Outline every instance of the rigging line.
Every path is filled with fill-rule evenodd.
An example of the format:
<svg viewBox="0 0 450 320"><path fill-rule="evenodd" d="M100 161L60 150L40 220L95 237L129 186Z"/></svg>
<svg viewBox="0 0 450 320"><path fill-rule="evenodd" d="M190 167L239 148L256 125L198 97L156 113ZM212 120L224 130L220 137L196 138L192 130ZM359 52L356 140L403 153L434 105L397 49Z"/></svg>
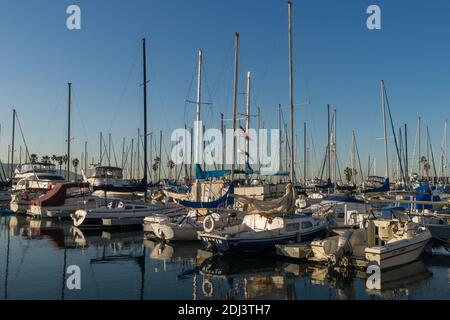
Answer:
<svg viewBox="0 0 450 320"><path fill-rule="evenodd" d="M166 126L167 128L171 128L170 123L168 120L167 114L169 113L163 111L169 109L165 106L167 106L161 94L162 90L160 90L159 83L159 78L156 66L150 58L148 63L150 70L153 70L152 76L153 80L153 86L155 90L152 91L156 93L158 98L159 98L161 106L161 112L163 116L164 121L166 122ZM141 102L144 100L140 100ZM141 99L143 99L142 96Z"/></svg>
<svg viewBox="0 0 450 320"><path fill-rule="evenodd" d="M357 157L358 157L359 169L361 173L361 178L363 182L365 181L364 172L363 168L362 170L361 160L360 158L358 146L356 142L356 136L355 139L355 146Z"/></svg>
<svg viewBox="0 0 450 320"><path fill-rule="evenodd" d="M59 97L57 100L57 103L53 106L50 118L49 124L52 124L57 113L56 111L61 104L60 103L64 94L64 92L65 91L61 90ZM49 125L44 128L46 129L42 131L42 133L39 145L42 145L43 143L46 139L49 131L51 127L51 125Z"/></svg>
<svg viewBox="0 0 450 320"><path fill-rule="evenodd" d="M138 45L136 49L135 58L134 56L134 61L133 61L126 80L124 88L122 90L118 103L113 110L113 117L110 125L108 131L112 131L111 130L116 119L119 107L122 105L125 94L127 90L134 70L138 59L138 55L140 51L140 45Z"/></svg>
<svg viewBox="0 0 450 320"><path fill-rule="evenodd" d="M114 143L111 144L114 158L116 168L117 166L118 168L118 163L115 150Z"/></svg>
<svg viewBox="0 0 450 320"><path fill-rule="evenodd" d="M193 68L191 80L190 80L187 93L186 92L186 97L184 107L184 121L186 124L187 118L187 111L188 101L191 93L193 89L193 84L196 74L197 68L197 64L195 63Z"/></svg>
<svg viewBox="0 0 450 320"><path fill-rule="evenodd" d="M218 78L217 78L215 90L214 90L213 94L214 100L217 96L218 90L221 86L220 85L224 76L225 70L230 61L231 53L233 50L234 44L231 42L229 42L226 52L224 61L220 70L218 74Z"/></svg>
<svg viewBox="0 0 450 320"><path fill-rule="evenodd" d="M413 172L416 167L416 163L415 159L416 153L417 150L416 150L418 139L419 127L418 125L416 126L415 135L414 144L412 158L413 165L411 165L411 173L413 173ZM419 171L418 169L417 173Z"/></svg>
<svg viewBox="0 0 450 320"><path fill-rule="evenodd" d="M433 165L434 177L438 176L437 175L436 167L435 162L433 150L432 145L431 139L429 134L428 125L427 127L427 132L428 142L430 149L432 164Z"/></svg>
<svg viewBox="0 0 450 320"><path fill-rule="evenodd" d="M107 148L106 150L106 142L103 136L102 137L103 143L102 143L104 148L104 152L107 156L108 164L110 161L110 156L108 150Z"/></svg>
<svg viewBox="0 0 450 320"><path fill-rule="evenodd" d="M30 160L30 156L29 151L24 135L20 121L18 115L17 110L16 112L16 118L19 128L23 142L23 143L25 147L25 154L28 159L29 160Z"/></svg>
<svg viewBox="0 0 450 320"><path fill-rule="evenodd" d="M88 141L88 135L87 131L82 115L81 108L79 108L79 102L74 89L72 88L72 104L74 111L78 111L80 113L75 112L76 115L77 113L78 119L82 125L83 130L84 134L84 141ZM88 144L88 151L90 154L92 150L90 144Z"/></svg>
<svg viewBox="0 0 450 320"><path fill-rule="evenodd" d="M396 134L395 130L391 113L391 111L387 94L386 89L384 86L384 94L386 102L390 119L391 126L393 134L395 145L397 155L397 159L399 162L402 179L405 179L405 181L406 181L403 169L402 163L397 142Z"/></svg>

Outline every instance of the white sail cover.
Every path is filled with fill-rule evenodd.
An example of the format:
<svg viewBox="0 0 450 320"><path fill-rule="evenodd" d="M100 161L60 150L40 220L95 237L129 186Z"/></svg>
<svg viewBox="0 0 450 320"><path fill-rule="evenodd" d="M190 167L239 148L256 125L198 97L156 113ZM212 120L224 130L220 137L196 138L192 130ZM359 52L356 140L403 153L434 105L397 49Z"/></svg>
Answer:
<svg viewBox="0 0 450 320"><path fill-rule="evenodd" d="M294 211L295 199L295 191L292 184L288 183L286 187L285 195L280 198L272 200L260 200L240 195L233 195L236 201L248 206L247 214L259 214L263 216L274 216L289 213Z"/></svg>

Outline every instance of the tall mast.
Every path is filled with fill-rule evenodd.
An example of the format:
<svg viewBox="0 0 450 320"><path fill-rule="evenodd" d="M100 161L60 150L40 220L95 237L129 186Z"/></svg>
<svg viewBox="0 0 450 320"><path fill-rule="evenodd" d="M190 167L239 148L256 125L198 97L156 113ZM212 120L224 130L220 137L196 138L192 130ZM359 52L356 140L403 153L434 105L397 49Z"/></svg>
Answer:
<svg viewBox="0 0 450 320"><path fill-rule="evenodd" d="M421 150L421 117L419 117L418 120L418 156L419 172L419 176L420 178L422 174L421 157L422 159Z"/></svg>
<svg viewBox="0 0 450 320"><path fill-rule="evenodd" d="M261 112L260 107L257 107L257 111L258 125L258 130L257 143L258 143L257 147L257 151L258 167L258 172L262 171L261 170L261 162L259 158L260 154L260 144L259 133L261 129Z"/></svg>
<svg viewBox="0 0 450 320"><path fill-rule="evenodd" d="M404 127L404 140L405 158L405 172L406 172L405 176L406 180L405 182L407 185L409 178L409 170L408 151L408 136L407 129L407 125L405 122Z"/></svg>
<svg viewBox="0 0 450 320"><path fill-rule="evenodd" d="M352 172L352 181L354 185L356 185L355 162L355 133L353 129L352 131L352 156L351 160Z"/></svg>
<svg viewBox="0 0 450 320"><path fill-rule="evenodd" d="M327 182L328 184L331 183L331 137L330 118L330 106L328 103L327 108L327 154Z"/></svg>
<svg viewBox="0 0 450 320"><path fill-rule="evenodd" d="M84 160L84 169L85 173L88 167L88 158L87 145L87 141L85 141L85 145Z"/></svg>
<svg viewBox="0 0 450 320"><path fill-rule="evenodd" d="M111 133L109 133L108 138L108 166L111 166Z"/></svg>
<svg viewBox="0 0 450 320"><path fill-rule="evenodd" d="M160 163L158 169L158 182L162 181L161 180L161 175L162 159L162 130L160 130L160 134L159 149L159 155Z"/></svg>
<svg viewBox="0 0 450 320"><path fill-rule="evenodd" d="M102 165L102 161L103 149L102 151L103 145L102 147L103 141L102 132L100 132L100 141L99 148L100 146L99 155L99 162L100 166Z"/></svg>
<svg viewBox="0 0 450 320"><path fill-rule="evenodd" d="M202 61L203 63L202 54L202 50L198 50L198 65L197 90L196 113L196 119L197 123L196 130L196 139L197 139L195 147L196 148L195 159L195 164L200 164L201 162L201 150L200 145L201 147L202 141L201 132L202 128L200 124L201 118L201 95L202 73Z"/></svg>
<svg viewBox="0 0 450 320"><path fill-rule="evenodd" d="M245 130L246 130L245 151L245 158L246 164L249 163L249 156L250 148L249 139L250 119L250 90L251 78L251 74L250 70L247 74L247 82L246 103L246 126Z"/></svg>
<svg viewBox="0 0 450 320"><path fill-rule="evenodd" d="M448 125L448 121L446 118L445 122L444 143L444 171L445 183L447 183L447 147Z"/></svg>
<svg viewBox="0 0 450 320"><path fill-rule="evenodd" d="M147 187L148 183L147 168L147 137L148 133L147 128L147 81L146 58L146 42L145 38L142 39L143 59L143 75L144 97L144 151L144 166L143 171L144 169L143 181L145 186L144 197L144 201L147 202Z"/></svg>
<svg viewBox="0 0 450 320"><path fill-rule="evenodd" d="M201 164L201 157L202 159L201 151L204 150L201 146L202 146L202 134L201 136L202 129L201 122L200 124L201 118L201 93L202 77L202 73L203 57L202 50L198 50L198 64L197 85L197 89L196 112L196 122L195 131L196 129L195 136L196 140L194 145L195 149L194 162L196 166ZM196 177L194 184L194 190L193 194L195 195L195 201L201 201L201 185Z"/></svg>
<svg viewBox="0 0 450 320"><path fill-rule="evenodd" d="M70 156L70 151L71 131L71 85L72 85L69 81L68 86L68 110L67 137L67 157L66 176L66 180L70 182L70 163L71 165Z"/></svg>
<svg viewBox="0 0 450 320"><path fill-rule="evenodd" d="M225 114L221 113L221 127L222 145L222 154L224 157L224 151L225 143L224 139L225 135L224 136L225 131L224 122L224 115ZM222 166L221 164L222 170L224 170L224 162L225 162L222 157Z"/></svg>
<svg viewBox="0 0 450 320"><path fill-rule="evenodd" d="M278 123L279 133L279 138L280 144L279 153L279 157L280 169L282 170L283 163L282 158L282 119L282 113L281 104L279 104L278 109L278 119L279 125ZM286 170L288 169L286 168L285 168ZM285 143L287 143L286 141Z"/></svg>
<svg viewBox="0 0 450 320"><path fill-rule="evenodd" d="M121 166L122 170L124 168L124 164L125 148L125 137L123 137L122 148Z"/></svg>
<svg viewBox="0 0 450 320"><path fill-rule="evenodd" d="M386 119L385 100L384 80L381 80L381 96L383 120L384 128L384 146L386 167L385 178L389 179L389 166L388 155L387 136L387 128Z"/></svg>
<svg viewBox="0 0 450 320"><path fill-rule="evenodd" d="M334 130L333 139L333 164L334 184L334 189L336 189L337 181L337 146L336 139L337 129L336 125L337 119L337 114L336 109L334 109L333 114L333 132Z"/></svg>
<svg viewBox="0 0 450 320"><path fill-rule="evenodd" d="M288 11L289 21L288 25L289 39L289 62L290 92L290 125L291 133L290 131L291 149L291 164L290 179L293 184L295 183L294 178L295 180L295 171L294 166L295 162L294 133L294 108L293 85L293 67L292 32L292 3L290 0L288 3Z"/></svg>
<svg viewBox="0 0 450 320"><path fill-rule="evenodd" d="M304 178L304 184L306 187L307 177L307 133L307 125L305 121L304 123L304 130L303 135L304 133L304 139L303 143L304 147L304 166L303 170Z"/></svg>
<svg viewBox="0 0 450 320"><path fill-rule="evenodd" d="M13 119L12 134L11 153L10 170L10 175L11 179L13 177L14 169L14 157L15 139L15 127L16 111L17 110L13 109Z"/></svg>
<svg viewBox="0 0 450 320"><path fill-rule="evenodd" d="M134 161L134 138L132 138L131 141L131 147L130 164L130 179L134 179L134 165L133 167Z"/></svg>
<svg viewBox="0 0 450 320"><path fill-rule="evenodd" d="M137 173L137 177L140 177L140 130L138 127L137 132L138 132L137 139L137 152L136 163L137 163L136 167Z"/></svg>
<svg viewBox="0 0 450 320"><path fill-rule="evenodd" d="M237 118L236 120L237 112L237 97L238 91L237 93L238 87L238 63L239 41L239 33L235 32L235 42L234 65L234 79L233 106L233 153L232 160L231 181L235 180L234 179L234 174L236 151L236 135L235 137L237 122Z"/></svg>

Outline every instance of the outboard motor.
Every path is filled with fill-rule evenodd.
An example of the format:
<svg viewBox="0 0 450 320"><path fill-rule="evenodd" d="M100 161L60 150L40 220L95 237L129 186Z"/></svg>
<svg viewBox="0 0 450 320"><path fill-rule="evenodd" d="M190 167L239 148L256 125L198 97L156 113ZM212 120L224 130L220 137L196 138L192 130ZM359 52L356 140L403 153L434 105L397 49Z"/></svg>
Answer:
<svg viewBox="0 0 450 320"><path fill-rule="evenodd" d="M350 229L340 236L338 241L338 245L335 252L332 254L330 254L330 262L331 266L336 266L336 265L341 263L341 261L345 254L351 251L350 239L353 233Z"/></svg>

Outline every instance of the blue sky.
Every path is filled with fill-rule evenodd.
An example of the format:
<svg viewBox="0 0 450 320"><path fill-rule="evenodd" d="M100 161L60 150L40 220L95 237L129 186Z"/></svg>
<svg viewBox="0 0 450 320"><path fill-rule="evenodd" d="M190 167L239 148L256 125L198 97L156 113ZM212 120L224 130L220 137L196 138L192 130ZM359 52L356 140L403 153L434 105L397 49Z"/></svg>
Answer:
<svg viewBox="0 0 450 320"><path fill-rule="evenodd" d="M289 101L287 22L287 3L283 0L214 0L131 1L115 0L66 1L58 0L27 1L19 0L9 1L1 0L0 5L0 122L2 126L0 141L0 158L6 163L7 146L10 142L12 105L16 108L30 151L39 154L63 154L65 149L67 82L73 82L73 153L80 158L85 140L89 141L89 155L98 158L98 132L112 133L117 155L121 152L122 136L128 140L137 135L137 126L142 127L142 104L140 39L145 36L148 42L149 120L151 132L163 130L167 138L173 129L192 124L195 106L184 102L195 97L195 74L197 49L204 51L204 100L214 104L205 107L203 114L207 126L218 126L221 111L228 117L232 116L233 42L234 31L240 32L240 56L239 91L243 93L245 73L250 70L253 74L253 106L260 106L265 127L277 126L275 109L277 104L287 105ZM311 105L296 109L296 132L301 138L303 121L308 122L315 144L321 155L325 141L325 110L327 102L338 110L338 138L341 166L348 162L352 128L356 133L363 164L370 154L377 157L378 173L383 174L383 162L382 125L379 82L385 80L396 127L408 122L410 147L412 154L417 118L420 114L429 126L436 158L442 140L443 122L449 114L450 94L450 65L447 60L450 49L450 2L444 0L422 1L389 1L373 0L333 1L293 0L295 103L311 101ZM66 30L66 7L71 4L80 5L82 12L82 30ZM382 12L382 30L369 31L366 27L366 8L372 4L380 5ZM239 95L239 111L244 112L244 96Z"/></svg>

